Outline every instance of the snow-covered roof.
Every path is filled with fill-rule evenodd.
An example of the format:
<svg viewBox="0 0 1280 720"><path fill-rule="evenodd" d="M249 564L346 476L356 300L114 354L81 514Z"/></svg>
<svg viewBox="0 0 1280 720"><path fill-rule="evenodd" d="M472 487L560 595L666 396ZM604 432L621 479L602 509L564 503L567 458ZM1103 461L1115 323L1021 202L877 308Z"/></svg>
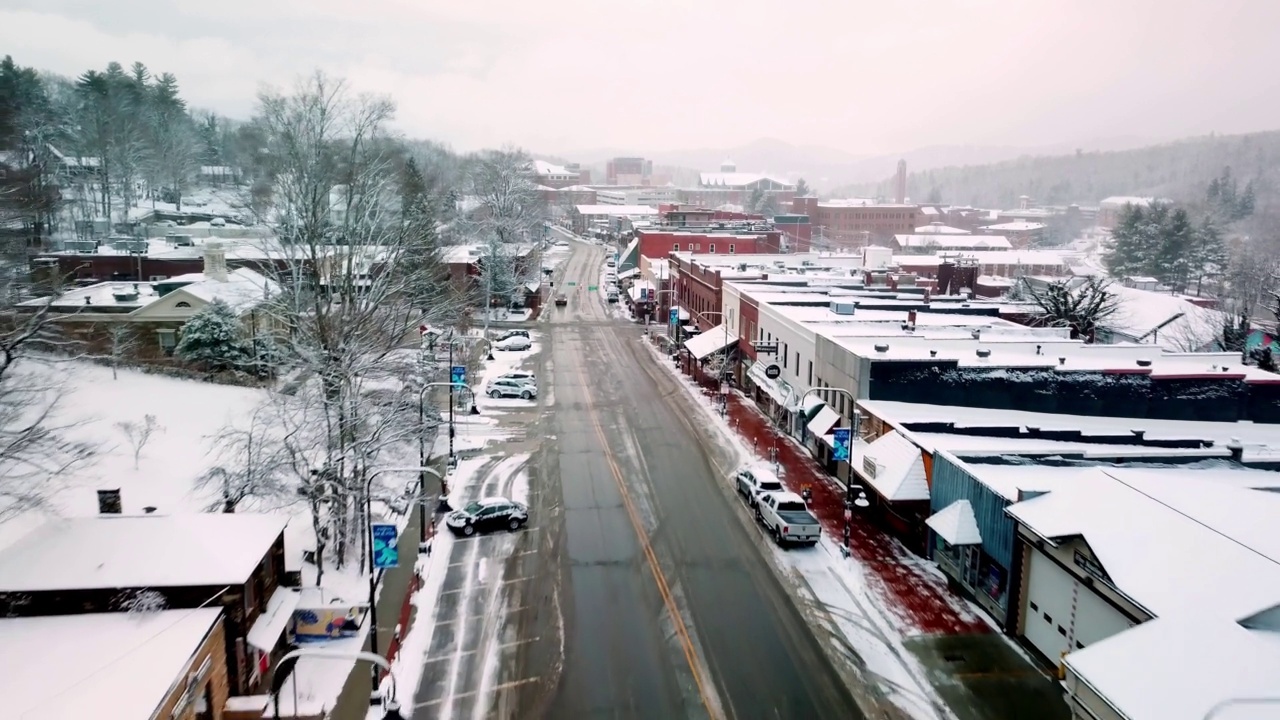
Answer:
<svg viewBox="0 0 1280 720"><path fill-rule="evenodd" d="M557 175L562 176L578 176L577 172L569 170L563 166L541 160L533 160L535 173L541 176Z"/></svg>
<svg viewBox="0 0 1280 720"><path fill-rule="evenodd" d="M870 443L858 443L854 449L852 467L888 501L916 501L930 499L921 450L895 429ZM875 473L867 473L864 465L875 464Z"/></svg>
<svg viewBox="0 0 1280 720"><path fill-rule="evenodd" d="M289 520L288 516L259 514L218 513L181 515L106 515L50 520L0 552L0 592L26 592L110 588L161 587L187 587L243 584L262 560Z"/></svg>
<svg viewBox="0 0 1280 720"><path fill-rule="evenodd" d="M1157 198L1151 197L1125 196L1111 196L1102 200L1098 205L1103 208L1116 209L1129 205L1137 207L1147 207L1153 203L1157 202Z"/></svg>
<svg viewBox="0 0 1280 720"><path fill-rule="evenodd" d="M1235 623L1204 622L1195 618L1154 619L1065 657L1066 666L1129 720L1205 720L1214 706L1229 699L1275 697L1276 678L1280 676L1280 647L1274 630L1250 629ZM1276 720L1276 706L1272 704L1229 705L1214 717L1218 720Z"/></svg>
<svg viewBox="0 0 1280 720"><path fill-rule="evenodd" d="M999 232L1034 232L1045 228L1046 224L1026 221L1012 221L982 227L985 230Z"/></svg>
<svg viewBox="0 0 1280 720"><path fill-rule="evenodd" d="M1280 494L1207 482L1187 477L1170 477L1160 471L1130 471L1122 476L1100 468L1037 497L1011 506L1007 513L1046 540L1080 536L1094 553L1116 589L1158 618L1067 655L1066 665L1123 715L1134 720L1201 720L1218 702L1232 697L1274 695L1275 679L1280 671L1280 645L1273 622L1263 619L1266 630L1248 630L1254 616L1280 606L1280 537L1274 533L1274 519L1280 515ZM1263 717L1267 715L1223 715L1227 717ZM1169 674L1161 670L1181 665Z"/></svg>
<svg viewBox="0 0 1280 720"><path fill-rule="evenodd" d="M580 215L591 216L657 216L658 209L644 205L584 205L575 205L576 210Z"/></svg>
<svg viewBox="0 0 1280 720"><path fill-rule="evenodd" d="M979 265L995 265L1024 266L1037 265L1065 267L1076 254L1050 250L989 251L979 250L928 255L893 255L893 264L902 266L938 265L961 257L971 258Z"/></svg>
<svg viewBox="0 0 1280 720"><path fill-rule="evenodd" d="M937 513L926 519L926 525L941 537L949 544L954 546L965 545L976 545L982 542L980 531L971 505L968 500L960 499L952 503Z"/></svg>
<svg viewBox="0 0 1280 720"><path fill-rule="evenodd" d="M266 607L256 620L246 636L246 643L267 653L273 650L292 617L300 598L300 593L293 588L278 587L271 596Z"/></svg>
<svg viewBox="0 0 1280 720"><path fill-rule="evenodd" d="M907 248L969 249L986 251L1011 250L1013 246L1005 236L993 235L984 236L962 235L928 234L898 234L893 237L900 247Z"/></svg>
<svg viewBox="0 0 1280 720"><path fill-rule="evenodd" d="M945 225L945 224L936 221L927 225L915 228L915 233L919 235L933 234L954 235L971 235L970 231ZM921 210L926 214L937 214L936 210L926 207Z"/></svg>
<svg viewBox="0 0 1280 720"><path fill-rule="evenodd" d="M153 718L174 687L185 681L185 673L196 669L188 665L221 615L221 608L128 613L103 613L0 619L0 691L8 717L87 718Z"/></svg>
<svg viewBox="0 0 1280 720"><path fill-rule="evenodd" d="M735 343L738 339L736 334L728 332L725 325L720 324L684 342L685 346L696 360L701 360Z"/></svg>
<svg viewBox="0 0 1280 720"><path fill-rule="evenodd" d="M1199 306L1178 295L1128 287L1116 282L1107 287L1119 300L1118 310L1103 323L1106 328L1136 342L1155 344L1176 352L1196 352L1213 346L1220 338L1228 317L1225 312Z"/></svg>
<svg viewBox="0 0 1280 720"><path fill-rule="evenodd" d="M1134 431L1141 431L1145 440L1200 440L1224 447L1235 438L1244 446L1244 458L1270 457L1280 452L1280 425L1245 422L1217 422L1115 417L1099 417L966 407L960 412L957 407L881 400L860 400L859 405L872 415L898 427L921 423L950 423L955 429L1004 427L1023 428L1038 428L1045 431L1075 430L1082 431L1081 442L1088 443L1090 435L1119 436L1133 436Z"/></svg>
<svg viewBox="0 0 1280 720"><path fill-rule="evenodd" d="M811 404L815 403L823 405L806 427L811 434L817 437L824 437L831 433L832 429L841 421L841 415L823 402L817 394L808 396L802 409L806 411L811 410Z"/></svg>
<svg viewBox="0 0 1280 720"><path fill-rule="evenodd" d="M766 180L788 187L794 187L788 181L776 178L766 174L734 172L710 172L708 173L700 173L699 184L704 187L715 187L740 188Z"/></svg>
<svg viewBox="0 0 1280 720"><path fill-rule="evenodd" d="M65 309L76 308L85 313L100 312L107 307L125 308L130 312L154 302L160 297L152 283L144 282L112 282L99 283L85 287L72 289L53 298L39 298L22 302L21 305L32 307L48 304L53 307Z"/></svg>
<svg viewBox="0 0 1280 720"><path fill-rule="evenodd" d="M242 312L269 299L278 294L280 289L277 283L254 270L247 268L239 268L228 272L226 280L219 280L202 273L199 281L183 286L180 291L188 293L206 302L221 300L225 302L234 310Z"/></svg>

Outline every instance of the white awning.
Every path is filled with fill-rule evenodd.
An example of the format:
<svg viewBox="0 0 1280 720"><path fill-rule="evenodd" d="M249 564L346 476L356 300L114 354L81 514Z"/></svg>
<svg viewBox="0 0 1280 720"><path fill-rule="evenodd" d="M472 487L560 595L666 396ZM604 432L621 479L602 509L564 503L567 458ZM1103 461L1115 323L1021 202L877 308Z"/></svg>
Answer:
<svg viewBox="0 0 1280 720"><path fill-rule="evenodd" d="M631 269L623 271L617 274L618 280L627 279L639 275L640 271L639 268L631 268Z"/></svg>
<svg viewBox="0 0 1280 720"><path fill-rule="evenodd" d="M748 376L754 384L767 394L779 405L785 405L787 401L789 394L783 390L775 381L769 379L765 374L766 365L757 361L748 372Z"/></svg>
<svg viewBox="0 0 1280 720"><path fill-rule="evenodd" d="M688 349L695 359L700 360L734 345L738 339L735 335L727 332L724 325L718 325L684 342L684 347Z"/></svg>
<svg viewBox="0 0 1280 720"><path fill-rule="evenodd" d="M839 423L840 419L840 415L828 406L824 405L818 412L814 419L808 423L807 428L810 433L816 437L820 438L828 434L835 425Z"/></svg>
<svg viewBox="0 0 1280 720"><path fill-rule="evenodd" d="M966 500L957 500L939 512L926 519L926 524L945 541L952 545L977 545L982 543L980 532L970 503Z"/></svg>
<svg viewBox="0 0 1280 720"><path fill-rule="evenodd" d="M300 595L296 590L280 587L274 592L268 602L267 606L250 629L246 636L247 643L267 653L273 650L290 621L299 602Z"/></svg>

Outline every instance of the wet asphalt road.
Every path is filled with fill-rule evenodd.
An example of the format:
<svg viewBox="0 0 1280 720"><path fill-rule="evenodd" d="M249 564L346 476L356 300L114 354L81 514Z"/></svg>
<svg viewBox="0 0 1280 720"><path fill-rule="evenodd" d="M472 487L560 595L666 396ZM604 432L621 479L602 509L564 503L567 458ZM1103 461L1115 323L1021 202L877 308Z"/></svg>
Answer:
<svg viewBox="0 0 1280 720"><path fill-rule="evenodd" d="M553 597L564 619L562 665L540 702L527 695L520 704L526 713L554 718L862 718L811 631L767 563L749 529L736 514L746 512L722 489L728 468L718 466L700 444L691 402L644 346L639 326L610 318L601 297L585 287L598 282L604 249L575 243L575 252L557 274L557 290L571 295L568 308L549 308L540 327L547 331L544 377L549 377L554 400L542 423L548 446L543 456L542 528L549 535L543 570L555 580L542 587L544 602ZM525 629L526 635L550 629L544 625ZM549 662L529 655L523 663Z"/></svg>

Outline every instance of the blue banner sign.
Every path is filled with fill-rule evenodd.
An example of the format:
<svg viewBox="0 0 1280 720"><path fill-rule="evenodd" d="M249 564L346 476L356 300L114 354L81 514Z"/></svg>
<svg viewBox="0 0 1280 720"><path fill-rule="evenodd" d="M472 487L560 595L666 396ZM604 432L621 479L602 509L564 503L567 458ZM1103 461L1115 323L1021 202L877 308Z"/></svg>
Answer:
<svg viewBox="0 0 1280 720"><path fill-rule="evenodd" d="M676 324L678 320L678 309L672 308L669 312L669 324Z"/></svg>
<svg viewBox="0 0 1280 720"><path fill-rule="evenodd" d="M465 383L466 370L465 366L451 366L451 383L456 384L461 384Z"/></svg>
<svg viewBox="0 0 1280 720"><path fill-rule="evenodd" d="M381 569L394 568L398 566L398 548L396 540L397 536L396 527L391 524L373 524L371 528L373 543L373 559L375 569Z"/></svg>
<svg viewBox="0 0 1280 720"><path fill-rule="evenodd" d="M836 428L833 432L833 460L848 462L850 459L850 452L851 428Z"/></svg>

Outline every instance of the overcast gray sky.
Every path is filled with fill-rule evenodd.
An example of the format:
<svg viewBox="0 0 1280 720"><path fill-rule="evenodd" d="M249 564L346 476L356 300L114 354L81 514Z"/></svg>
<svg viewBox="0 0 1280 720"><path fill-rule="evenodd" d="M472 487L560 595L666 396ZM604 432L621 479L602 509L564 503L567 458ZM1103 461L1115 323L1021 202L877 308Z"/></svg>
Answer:
<svg viewBox="0 0 1280 720"><path fill-rule="evenodd" d="M1270 129L1280 125L1280 0L550 0L36 0L4 0L0 15L0 49L20 62L72 76L115 60L175 73L191 103L239 118L251 115L256 92L264 83L281 87L316 66L346 78L358 89L391 94L399 106L398 125L408 135L437 138L463 150L512 142L542 152L618 146L639 151L728 146L764 137L831 146L862 154L902 151L933 144L1039 145L1115 136L1171 137Z"/></svg>

